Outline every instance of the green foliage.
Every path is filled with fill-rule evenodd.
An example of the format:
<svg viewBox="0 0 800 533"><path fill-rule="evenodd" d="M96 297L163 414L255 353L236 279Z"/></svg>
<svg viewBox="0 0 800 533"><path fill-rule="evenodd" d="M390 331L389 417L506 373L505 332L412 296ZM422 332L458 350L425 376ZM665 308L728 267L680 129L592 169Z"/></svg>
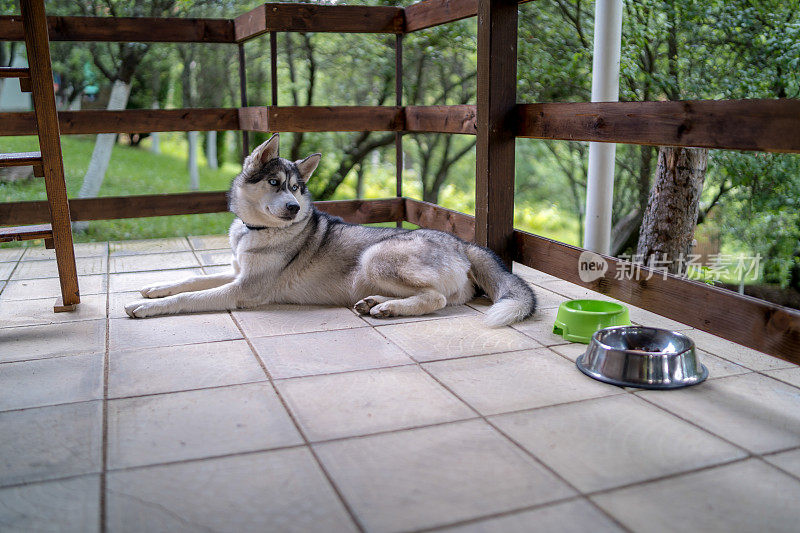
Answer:
<svg viewBox="0 0 800 533"><path fill-rule="evenodd" d="M715 99L800 97L800 0L643 0L624 3L620 93L622 100ZM785 284L800 278L800 208L800 157L712 150L701 207L703 224L721 229L725 248L765 256L765 279ZM129 107L213 107L240 106L237 47L199 44L98 45L53 43L54 70L60 74L65 101L92 81L107 91L112 81L102 72L114 70L122 56L145 51L135 71ZM278 37L278 96L280 105L394 105L394 35L280 33ZM517 85L519 102L586 101L590 98L594 3L587 0L541 0L520 6ZM584 142L517 140L516 225L566 242L581 244L588 146ZM282 134L282 155L296 159L318 151L325 155L310 187L319 198L351 198L360 190L366 198L394 194L394 146L391 132ZM409 34L404 39L403 102L408 105L475 103L476 22L473 18ZM474 137L430 134L404 135L404 193L466 212L474 212ZM166 136L163 159L154 167L149 153L117 146L102 194L164 192L186 189L184 154L179 136ZM51 0L47 10L55 15L177 16L234 17L258 5L260 1L162 0ZM655 148L618 145L614 203L614 223L645 207L656 164ZM246 43L248 104L270 105L269 38L263 37ZM241 159L239 135L218 137L218 154L227 165L216 174L201 164L201 188L224 188ZM71 192L77 189L76 179L88 161L92 139L64 138ZM6 199L34 197L32 185L3 186ZM338 4L407 5L415 0L345 0ZM251 148L269 135L252 133ZM0 43L0 61L9 54L8 43ZM148 230L129 221L131 233ZM14 0L0 0L10 13ZM178 216L175 224L193 224Z"/></svg>

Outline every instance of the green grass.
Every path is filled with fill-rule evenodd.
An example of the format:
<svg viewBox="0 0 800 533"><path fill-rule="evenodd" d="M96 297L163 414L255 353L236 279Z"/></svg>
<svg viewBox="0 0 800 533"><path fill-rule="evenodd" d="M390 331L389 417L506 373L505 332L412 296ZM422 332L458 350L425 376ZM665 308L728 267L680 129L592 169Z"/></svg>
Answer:
<svg viewBox="0 0 800 533"><path fill-rule="evenodd" d="M189 177L186 165L186 140L182 133L162 134L160 140L161 154L152 154L149 150L149 138L138 147L116 144L110 162L99 196L118 196L189 192ZM76 232L74 237L77 242L152 238L226 233L233 217L229 212L197 215L187 215L101 221L91 221L86 232ZM515 227L572 244L576 244L577 222L557 206L544 203L536 206L518 205L515 212ZM80 188L94 148L95 135L61 137L68 196L75 199ZM240 165L228 163L215 170L208 168L201 150L199 164L199 189L205 191L227 190L231 179L241 170ZM42 179L32 179L24 182L0 183L0 202L46 200ZM365 184L365 198L377 198L394 196L394 172L393 164L371 169ZM440 205L474 215L474 187L460 187L451 183L445 185L440 194ZM20 137L0 137L0 153L38 150L38 142L35 136ZM403 190L407 196L421 198L421 193L418 179L413 171L406 171ZM353 172L337 190L334 199L355 198L355 177Z"/></svg>
<svg viewBox="0 0 800 533"><path fill-rule="evenodd" d="M115 196L189 192L189 175L186 167L185 142L180 134L161 134L161 154L153 154L144 147L134 147L118 144L114 147L110 163L99 196ZM226 233L234 215L228 213L188 215L90 222L87 232L75 233L75 241L94 241ZM77 196L94 147L95 136L63 136L62 148L68 195L72 198ZM241 166L228 163L215 170L208 168L202 155L199 162L199 188L204 191L227 190L231 179L240 171ZM22 183L0 184L0 201L7 202L46 199L41 179L33 179ZM38 151L37 137L0 137L0 152Z"/></svg>

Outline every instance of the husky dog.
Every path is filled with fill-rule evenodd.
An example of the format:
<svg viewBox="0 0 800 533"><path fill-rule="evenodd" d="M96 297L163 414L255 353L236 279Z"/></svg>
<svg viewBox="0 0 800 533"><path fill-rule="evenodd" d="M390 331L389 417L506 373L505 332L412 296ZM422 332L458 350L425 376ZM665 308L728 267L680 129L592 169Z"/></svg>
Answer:
<svg viewBox="0 0 800 533"><path fill-rule="evenodd" d="M279 137L277 133L247 156L241 173L233 180L229 195L229 208L238 217L231 225L229 236L234 258L230 273L195 276L181 282L157 284L145 288L140 292L147 299L132 302L124 308L130 317L139 318L168 314L249 308L271 303L353 306L359 314L386 317L428 314L446 306L464 304L483 291L495 302L486 314L486 323L493 326L506 325L523 319L535 312L536 300L533 291L522 279L511 273L493 252L443 232L425 229L413 230L353 225L315 209L306 184L319 163L321 155L315 154L294 162L278 157Z"/></svg>

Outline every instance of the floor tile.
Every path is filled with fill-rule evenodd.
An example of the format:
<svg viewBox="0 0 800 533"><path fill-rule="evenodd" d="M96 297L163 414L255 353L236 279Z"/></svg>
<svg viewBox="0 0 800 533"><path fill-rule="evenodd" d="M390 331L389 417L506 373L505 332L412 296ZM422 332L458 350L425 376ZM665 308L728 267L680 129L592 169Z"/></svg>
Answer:
<svg viewBox="0 0 800 533"><path fill-rule="evenodd" d="M433 375L462 399L481 413L487 415L551 405L590 398L624 393L622 389L593 380L581 373L573 364L554 354L546 348L442 361L422 365Z"/></svg>
<svg viewBox="0 0 800 533"><path fill-rule="evenodd" d="M200 261L203 266L224 265L231 265L233 257L230 248L220 250L208 250L198 251L197 255Z"/></svg>
<svg viewBox="0 0 800 533"><path fill-rule="evenodd" d="M0 301L37 299L44 298L51 298L54 300L61 295L60 280L57 277L53 278L46 278L22 280L13 280L8 282L6 287L0 295ZM99 275L79 276L78 281L80 293L82 296L86 295L106 293L106 274Z"/></svg>
<svg viewBox="0 0 800 533"><path fill-rule="evenodd" d="M108 253L108 242L89 242L85 243L74 243L75 258L91 257L96 256L107 257ZM24 261L53 259L55 251L47 249L43 246L28 246L22 259Z"/></svg>
<svg viewBox="0 0 800 533"><path fill-rule="evenodd" d="M109 473L106 500L108 508L108 530L116 532L175 531L262 532L266 530L293 533L333 533L356 531L344 508L307 449L299 448Z"/></svg>
<svg viewBox="0 0 800 533"><path fill-rule="evenodd" d="M92 354L4 364L0 365L0 410L19 409L98 399L103 399L103 354Z"/></svg>
<svg viewBox="0 0 800 533"><path fill-rule="evenodd" d="M466 316L479 316L478 311L466 305L460 305L458 306L448 306L444 308L428 314L415 316L408 316L385 318L376 318L369 315L360 317L373 326L378 326L398 323L417 322L419 321Z"/></svg>
<svg viewBox="0 0 800 533"><path fill-rule="evenodd" d="M109 397L119 397L161 393L237 384L267 380L266 376L246 342L242 340L210 343L110 352L109 357L108 392Z"/></svg>
<svg viewBox="0 0 800 533"><path fill-rule="evenodd" d="M696 386L673 391L644 391L637 394L676 414L701 426L716 434L756 453L765 453L800 445L800 390L768 377L752 373L711 380Z"/></svg>
<svg viewBox="0 0 800 533"><path fill-rule="evenodd" d="M632 530L654 532L695 531L728 533L734 531L753 531L790 532L797 531L797 525L800 520L800 507L796 504L800 496L800 482L755 459L629 488L593 497L596 502Z"/></svg>
<svg viewBox="0 0 800 533"><path fill-rule="evenodd" d="M472 308L481 313L485 313L490 307L493 303L489 297L483 296L479 296L481 297L475 298L466 304L468 306Z"/></svg>
<svg viewBox="0 0 800 533"><path fill-rule="evenodd" d="M160 271L131 272L125 273L111 274L110 279L109 292L139 291L146 286L157 283L175 282L183 280L195 275L202 274L201 268L188 268L186 269L179 269Z"/></svg>
<svg viewBox="0 0 800 533"><path fill-rule="evenodd" d="M628 305L623 302L629 309L629 315L632 322L643 326L680 331L692 329L692 326L680 322L643 309Z"/></svg>
<svg viewBox="0 0 800 533"><path fill-rule="evenodd" d="M513 272L527 281L538 284L544 281L554 281L560 279L556 277L545 273L527 266L520 263L514 262L513 265Z"/></svg>
<svg viewBox="0 0 800 533"><path fill-rule="evenodd" d="M744 452L630 395L622 395L495 417L490 419L502 430L583 492L601 490L721 463L745 456Z"/></svg>
<svg viewBox="0 0 800 533"><path fill-rule="evenodd" d="M574 494L569 488L518 448L505 439L483 421L478 420L314 445L327 470L368 532L404 531L435 526L560 499Z"/></svg>
<svg viewBox="0 0 800 533"><path fill-rule="evenodd" d="M586 500L577 499L536 509L470 523L464 525L440 530L449 533L583 533L587 532L598 533L613 533L625 531Z"/></svg>
<svg viewBox="0 0 800 533"><path fill-rule="evenodd" d="M230 249L230 241L228 235L213 235L209 236L190 236L188 239L192 247L196 250L221 249L225 248Z"/></svg>
<svg viewBox="0 0 800 533"><path fill-rule="evenodd" d="M133 240L110 242L109 247L110 255L114 256L134 254L146 254L170 252L192 251L186 238L180 237L174 238L138 240Z"/></svg>
<svg viewBox="0 0 800 533"><path fill-rule="evenodd" d="M0 327L39 325L97 319L104 319L106 315L107 294L81 295L81 302L77 307L75 311L58 313L53 312L54 297L7 302L0 306Z"/></svg>
<svg viewBox="0 0 800 533"><path fill-rule="evenodd" d="M511 327L534 339L541 344L547 346L551 346L559 344L565 344L569 342L565 340L560 336L553 333L553 328L558 308L540 309L531 317L521 322L512 325Z"/></svg>
<svg viewBox="0 0 800 533"><path fill-rule="evenodd" d="M784 369L768 371L764 372L768 375L783 382L790 384L796 387L800 387L800 367L793 367Z"/></svg>
<svg viewBox="0 0 800 533"><path fill-rule="evenodd" d="M108 468L113 469L252 451L301 444L302 439L269 383L253 383L228 387L108 401Z"/></svg>
<svg viewBox="0 0 800 533"><path fill-rule="evenodd" d="M201 343L235 339L243 337L228 313L206 313L204 314L177 315L154 317L143 319L135 319L127 318L110 320L110 350L116 350Z"/></svg>
<svg viewBox="0 0 800 533"><path fill-rule="evenodd" d="M277 381L277 386L309 439L313 441L344 437L417 426L461 419L475 416L471 410L416 366L398 367Z"/></svg>
<svg viewBox="0 0 800 533"><path fill-rule="evenodd" d="M450 319L445 322L435 320L383 326L376 328L384 335L402 348L417 361L427 361L465 356L477 355L541 347L537 342L508 327L492 328L485 325L480 317L459 317Z"/></svg>
<svg viewBox="0 0 800 533"><path fill-rule="evenodd" d="M273 378L286 378L383 367L407 364L414 364L412 360L400 349L370 328L356 328L347 330L340 330L280 336L253 338L252 343Z"/></svg>
<svg viewBox="0 0 800 533"><path fill-rule="evenodd" d="M586 344L578 343L568 343L570 344L555 345L550 347L550 349L567 358L575 362L578 357L586 352L588 346Z"/></svg>
<svg viewBox="0 0 800 533"><path fill-rule="evenodd" d="M10 278L17 264L12 262L8 262L6 263L0 263L0 281L4 281Z"/></svg>
<svg viewBox="0 0 800 533"><path fill-rule="evenodd" d="M368 326L349 309L342 307L330 307L299 305L268 305L257 309L234 311L234 315L248 337L268 336L352 328Z"/></svg>
<svg viewBox="0 0 800 533"><path fill-rule="evenodd" d="M199 263L193 252L173 252L175 253L125 255L112 257L109 264L109 272L116 273L188 268L199 266Z"/></svg>
<svg viewBox="0 0 800 533"><path fill-rule="evenodd" d="M203 267L204 274L209 274L226 273L232 271L231 266L227 265L218 265L214 266L207 266Z"/></svg>
<svg viewBox="0 0 800 533"><path fill-rule="evenodd" d="M567 300L565 297L559 294L540 287L532 287L535 293L537 300L537 309L558 308L562 302Z"/></svg>
<svg viewBox="0 0 800 533"><path fill-rule="evenodd" d="M58 277L58 270L56 260L50 260L26 261L20 261L11 279L15 280L54 277ZM107 256L96 256L94 257L76 258L76 269L79 276L103 274L107 272Z"/></svg>
<svg viewBox="0 0 800 533"><path fill-rule="evenodd" d="M530 285L536 296L537 304L537 310L552 308L557 308L566 298L558 294L535 285ZM480 312L485 313L493 303L490 299L484 296L476 299L467 304Z"/></svg>
<svg viewBox="0 0 800 533"><path fill-rule="evenodd" d="M64 532L87 533L99 531L100 523L100 479L98 475L90 475L70 479L50 481L0 489L0 530L7 532Z"/></svg>
<svg viewBox="0 0 800 533"><path fill-rule="evenodd" d="M737 364L721 358L705 351L697 349L696 353L700 360L701 364L705 365L709 372L709 379L713 379L717 378L749 373L749 369Z"/></svg>
<svg viewBox="0 0 800 533"><path fill-rule="evenodd" d="M796 477L800 477L800 449L795 449L790 451L764 456L764 460L780 468Z"/></svg>
<svg viewBox="0 0 800 533"><path fill-rule="evenodd" d="M545 280L540 282L536 282L536 284L546 289L562 295L567 299L600 299L609 300L611 298L573 283L559 279L553 280Z"/></svg>
<svg viewBox="0 0 800 533"><path fill-rule="evenodd" d="M699 330L693 330L689 335L695 342L697 347L711 353L733 362L754 370L772 370L782 368L790 368L796 365L743 346Z"/></svg>
<svg viewBox="0 0 800 533"><path fill-rule="evenodd" d="M106 320L88 320L59 324L5 328L0 328L0 362L7 362L96 353L103 353L105 349L105 340Z"/></svg>
<svg viewBox="0 0 800 533"><path fill-rule="evenodd" d="M108 295L108 318L129 318L125 310L125 306L131 302L137 300L142 299L142 294L138 291L116 292L110 292Z"/></svg>
<svg viewBox="0 0 800 533"><path fill-rule="evenodd" d="M20 259L27 248L21 247L0 247L0 262L15 262Z"/></svg>
<svg viewBox="0 0 800 533"><path fill-rule="evenodd" d="M4 412L0 413L0 467L0 486L99 472L101 468L102 422L102 401L87 402Z"/></svg>

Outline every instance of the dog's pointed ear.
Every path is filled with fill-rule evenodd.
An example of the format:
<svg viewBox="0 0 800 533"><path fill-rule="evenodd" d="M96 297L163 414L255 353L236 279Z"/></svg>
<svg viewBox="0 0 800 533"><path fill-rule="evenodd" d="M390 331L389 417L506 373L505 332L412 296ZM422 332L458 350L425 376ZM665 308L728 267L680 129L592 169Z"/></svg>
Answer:
<svg viewBox="0 0 800 533"><path fill-rule="evenodd" d="M304 182L307 182L317 167L321 159L321 153L315 153L302 160L294 161L299 171Z"/></svg>
<svg viewBox="0 0 800 533"><path fill-rule="evenodd" d="M260 167L279 156L279 147L280 141L278 132L273 135L266 141L257 147L247 158L246 165Z"/></svg>

